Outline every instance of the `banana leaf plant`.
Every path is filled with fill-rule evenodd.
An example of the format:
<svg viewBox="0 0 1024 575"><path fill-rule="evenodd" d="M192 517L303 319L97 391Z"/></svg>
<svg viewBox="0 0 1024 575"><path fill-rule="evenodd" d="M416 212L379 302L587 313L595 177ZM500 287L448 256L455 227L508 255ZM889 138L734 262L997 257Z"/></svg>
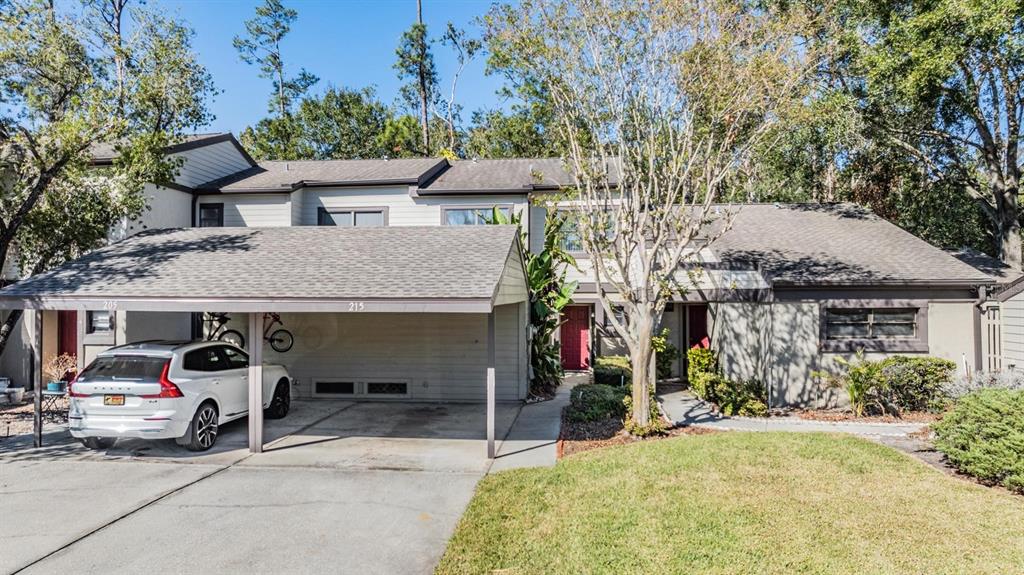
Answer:
<svg viewBox="0 0 1024 575"><path fill-rule="evenodd" d="M547 395L554 392L564 376L560 358L560 346L554 338L562 322L561 313L564 307L570 303L579 283L575 281L566 281L567 269L577 267L575 259L563 247L566 217L556 211L549 211L545 220L543 249L537 253L530 252L528 240L522 228L520 214L507 214L495 206L488 222L497 225L519 225L521 253L526 268L530 297L530 370L531 392L536 395Z"/></svg>

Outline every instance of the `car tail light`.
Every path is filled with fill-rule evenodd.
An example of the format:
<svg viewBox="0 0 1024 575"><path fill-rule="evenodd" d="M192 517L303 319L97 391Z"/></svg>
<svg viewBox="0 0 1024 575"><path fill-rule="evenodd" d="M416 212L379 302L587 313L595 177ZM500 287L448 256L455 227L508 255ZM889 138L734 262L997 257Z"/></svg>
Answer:
<svg viewBox="0 0 1024 575"><path fill-rule="evenodd" d="M183 393L168 377L169 367L171 363L169 359L164 365L160 376L158 382L160 384L161 390L159 394L143 395L142 398L150 399L165 398L178 398L183 397Z"/></svg>
<svg viewBox="0 0 1024 575"><path fill-rule="evenodd" d="M77 381L79 373L78 375L77 373L67 385L67 392L69 397L78 397L80 398L89 396L89 394L75 392L74 386Z"/></svg>

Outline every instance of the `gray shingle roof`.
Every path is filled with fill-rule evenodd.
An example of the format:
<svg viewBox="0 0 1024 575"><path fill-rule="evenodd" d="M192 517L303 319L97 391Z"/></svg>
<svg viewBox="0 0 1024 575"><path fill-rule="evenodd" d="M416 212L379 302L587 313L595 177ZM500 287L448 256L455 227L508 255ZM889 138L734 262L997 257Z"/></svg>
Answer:
<svg viewBox="0 0 1024 575"><path fill-rule="evenodd" d="M426 186L420 189L419 193L444 193L456 191L510 191L517 190L525 194L535 186L564 186L573 184L573 177L566 172L560 159L556 158L531 159L527 158L505 159L463 160L452 162L451 166Z"/></svg>
<svg viewBox="0 0 1024 575"><path fill-rule="evenodd" d="M32 297L161 298L413 299L439 299L492 298L516 238L516 226L437 226L425 227L338 228L334 227L228 228L198 228L149 231L92 252L79 259L0 290L0 296Z"/></svg>
<svg viewBox="0 0 1024 575"><path fill-rule="evenodd" d="M750 204L732 207L721 206L722 213L735 212L732 227L710 247L725 262L756 267L777 284L837 284L860 285L903 283L959 284L978 284L993 283L991 277L867 210L852 204Z"/></svg>
<svg viewBox="0 0 1024 575"><path fill-rule="evenodd" d="M438 158L408 158L402 159L330 160L316 161L261 161L257 167L198 186L204 190L219 190L225 192L262 191L288 191L306 185L363 185L387 183L398 184L420 184L445 165L445 160Z"/></svg>

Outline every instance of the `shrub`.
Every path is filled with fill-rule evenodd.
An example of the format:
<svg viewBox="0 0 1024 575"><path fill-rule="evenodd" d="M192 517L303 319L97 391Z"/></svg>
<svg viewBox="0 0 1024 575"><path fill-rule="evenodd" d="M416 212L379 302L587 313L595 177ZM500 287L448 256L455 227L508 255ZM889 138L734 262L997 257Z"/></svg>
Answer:
<svg viewBox="0 0 1024 575"><path fill-rule="evenodd" d="M952 375L956 367L955 363L949 360L932 357L918 357L894 356L881 361L878 375L882 380L883 389L888 391L887 401L899 411L921 411L939 408L946 395L944 389L952 379Z"/></svg>
<svg viewBox="0 0 1024 575"><path fill-rule="evenodd" d="M1024 391L1014 391L1002 389L984 389L969 394L960 399L952 410L933 426L936 436L935 446L946 455L950 463L962 472L976 477L983 482L1001 485L1013 491L1024 494Z"/></svg>
<svg viewBox="0 0 1024 575"><path fill-rule="evenodd" d="M630 360L624 356L603 356L596 358L593 370L594 383L598 384L616 386L626 386L631 385L632 379L632 372Z"/></svg>
<svg viewBox="0 0 1024 575"><path fill-rule="evenodd" d="M596 421L613 418L621 419L626 413L626 407L624 400L629 394L628 388L598 384L585 384L574 387L571 392L570 399L569 419L573 421L582 422Z"/></svg>
<svg viewBox="0 0 1024 575"><path fill-rule="evenodd" d="M721 412L728 416L735 415L755 417L761 417L767 414L766 394L764 386L755 380L733 381L720 376L720 381L716 384L715 392L716 402Z"/></svg>
<svg viewBox="0 0 1024 575"><path fill-rule="evenodd" d="M1007 370L994 372L978 372L970 374L959 374L952 378L944 387L943 391L950 399L957 399L977 390L994 388L999 389L1019 390L1024 391L1024 371L1016 370Z"/></svg>
<svg viewBox="0 0 1024 575"><path fill-rule="evenodd" d="M702 374L712 374L718 372L718 362L716 354L710 349L706 348L692 348L687 351L687 378L692 386L695 379Z"/></svg>
<svg viewBox="0 0 1024 575"><path fill-rule="evenodd" d="M895 356L879 361L866 361L859 352L855 360L849 361L839 357L837 361L845 368L845 372L837 375L815 371L816 376L822 378L829 386L846 388L854 415L891 413L898 416L905 411L940 410L947 396L945 389L951 380L955 365L952 361L931 357L917 357Z"/></svg>
<svg viewBox="0 0 1024 575"><path fill-rule="evenodd" d="M680 357L680 350L668 340L669 331L666 327L659 335L652 338L653 347L656 354L656 369L658 379L665 379L670 377L673 363Z"/></svg>

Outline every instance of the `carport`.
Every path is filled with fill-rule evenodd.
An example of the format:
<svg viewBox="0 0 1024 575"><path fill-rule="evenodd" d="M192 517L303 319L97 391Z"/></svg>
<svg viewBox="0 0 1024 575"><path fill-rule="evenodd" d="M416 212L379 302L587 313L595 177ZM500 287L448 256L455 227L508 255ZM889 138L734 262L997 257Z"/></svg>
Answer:
<svg viewBox="0 0 1024 575"><path fill-rule="evenodd" d="M516 226L436 226L362 228L310 227L250 228L196 228L148 231L92 252L78 259L0 290L0 309L24 309L31 336L34 390L41 389L40 357L41 310L133 312L224 312L249 315L249 447L252 452L263 451L261 394L263 353L262 338L250 336L263 332L263 313L346 314L475 314L480 318L481 334L468 334L486 340L486 357L478 366L480 388L485 389L487 458L494 458L496 384L512 385L525 390L525 369L516 374L522 381L496 382L496 306L514 306L519 319L514 328L525 351L528 291ZM40 393L36 393L35 441L41 446Z"/></svg>

